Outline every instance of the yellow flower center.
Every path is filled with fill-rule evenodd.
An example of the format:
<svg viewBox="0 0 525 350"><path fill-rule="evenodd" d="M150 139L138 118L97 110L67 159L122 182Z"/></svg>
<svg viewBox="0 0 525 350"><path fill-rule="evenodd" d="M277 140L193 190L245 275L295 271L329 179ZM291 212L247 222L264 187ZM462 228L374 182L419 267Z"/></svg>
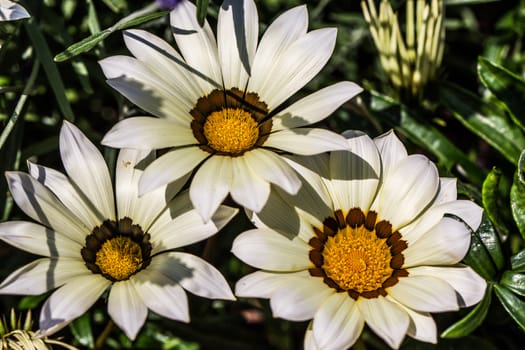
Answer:
<svg viewBox="0 0 525 350"><path fill-rule="evenodd" d="M86 237L86 244L81 250L81 254L85 262L87 268L94 273L101 274L112 282L125 280L142 269L146 268L149 265L152 248L150 241L150 234L144 233L139 225L133 224L131 218L125 217L116 222L111 220L106 220L101 225L94 228L91 234Z"/></svg>
<svg viewBox="0 0 525 350"><path fill-rule="evenodd" d="M322 267L328 277L338 284L344 290L352 289L360 293L364 291L371 291L380 288L385 280L392 275L393 270L390 266L391 255L390 248L387 244L385 239L381 239L376 236L374 232L370 232L363 227L355 228L347 227L339 230L335 236L328 237L322 253L324 260Z"/></svg>
<svg viewBox="0 0 525 350"><path fill-rule="evenodd" d="M133 274L140 269L142 262L142 256L141 247L135 242L128 237L120 236L106 241L101 248L96 254L96 260L95 262L103 273L110 276L118 281L127 279Z"/></svg>
<svg viewBox="0 0 525 350"><path fill-rule="evenodd" d="M207 118L204 124L204 135L208 141L208 145L214 149L221 152L236 154L242 153L252 148L258 140L259 135L259 131L257 123L247 111L237 108L225 108L211 113Z"/></svg>
<svg viewBox="0 0 525 350"><path fill-rule="evenodd" d="M398 231L392 232L392 226L387 220L377 221L377 213L370 211L365 215L360 208L352 208L345 217L341 210L336 210L333 217L329 217L324 220L322 228L313 227L316 236L310 239L309 244L312 248L309 253L309 257L314 266L309 271L312 276L322 277L325 284L339 292L346 292L356 300L360 297L369 298L388 295L386 289L396 284L399 278L408 276L408 272L402 268L404 261L403 251L408 246Z"/></svg>

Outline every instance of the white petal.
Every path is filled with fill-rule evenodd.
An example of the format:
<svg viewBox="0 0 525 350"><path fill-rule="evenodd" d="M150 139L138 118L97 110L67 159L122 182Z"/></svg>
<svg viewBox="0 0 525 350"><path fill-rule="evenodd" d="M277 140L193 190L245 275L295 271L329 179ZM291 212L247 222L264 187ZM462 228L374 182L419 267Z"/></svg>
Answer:
<svg viewBox="0 0 525 350"><path fill-rule="evenodd" d="M182 125L170 119L162 119L151 117L132 117L119 122L110 129L101 142L104 145L116 148L129 148L147 150L181 146L194 145L199 143L193 135L189 125Z"/></svg>
<svg viewBox="0 0 525 350"><path fill-rule="evenodd" d="M380 297L372 299L359 299L357 304L368 326L388 344L392 348L398 349L406 334L409 324L409 316L404 310L392 302L380 296Z"/></svg>
<svg viewBox="0 0 525 350"><path fill-rule="evenodd" d="M235 294L240 297L247 297L270 298L274 291L287 285L289 280L299 277L309 277L309 273L307 271L303 271L291 273L277 273L262 271L256 271L238 280L235 286Z"/></svg>
<svg viewBox="0 0 525 350"><path fill-rule="evenodd" d="M70 212L51 192L40 183L27 174L20 172L6 172L6 177L10 191L16 203L28 216L61 234L67 235L67 237L76 242L83 245L85 242L85 237L93 229L84 226L77 217Z"/></svg>
<svg viewBox="0 0 525 350"><path fill-rule="evenodd" d="M383 172L383 176L386 177L390 176L390 171L397 166L397 164L408 156L406 148L392 130L391 130L375 138L374 140L379 151L381 155L382 164Z"/></svg>
<svg viewBox="0 0 525 350"><path fill-rule="evenodd" d="M108 312L113 320L131 340L135 339L138 332L145 322L147 315L147 308L141 297L137 292L133 284L129 281L114 282L109 293L108 304Z"/></svg>
<svg viewBox="0 0 525 350"><path fill-rule="evenodd" d="M439 204L454 201L457 199L457 178L450 178L440 177L440 188L437 196L433 204Z"/></svg>
<svg viewBox="0 0 525 350"><path fill-rule="evenodd" d="M221 206L214 214L210 220L204 222L201 216L193 209L190 210L171 219L170 209L163 214L166 219L156 221L149 231L152 235L151 240L153 246L152 255L162 251L177 248L201 241L217 233L239 210L225 206ZM185 201L189 204L189 198L185 195Z"/></svg>
<svg viewBox="0 0 525 350"><path fill-rule="evenodd" d="M302 36L306 34L308 23L308 15L306 5L302 5L293 8L285 12L272 22L265 32L260 42L254 58L252 69L253 74L250 80L248 88L249 91L255 91L259 92L265 85L270 84L273 78L269 73L273 67L277 58L283 54L292 43Z"/></svg>
<svg viewBox="0 0 525 350"><path fill-rule="evenodd" d="M429 312L439 312L457 310L459 307L456 298L455 290L446 282L438 278L426 275L411 276L409 268L409 277L400 278L397 284L387 290L389 295L400 303L418 311Z"/></svg>
<svg viewBox="0 0 525 350"><path fill-rule="evenodd" d="M84 193L101 215L107 219L115 219L115 209L113 188L108 168L100 152L76 126L64 120L60 133L60 148L61 158L65 169L71 181Z"/></svg>
<svg viewBox="0 0 525 350"><path fill-rule="evenodd" d="M214 88L221 88L222 78L218 61L217 44L213 33L207 21L206 20L202 28L197 21L196 10L195 6L190 1L184 0L177 5L177 8L170 12L170 20L172 31L178 47L188 66L188 69L201 86L203 91L210 91Z"/></svg>
<svg viewBox="0 0 525 350"><path fill-rule="evenodd" d="M437 205L434 205L424 212L423 215L414 222L400 230L406 240L412 244L414 243L422 236L440 222L444 214L451 214L456 216L467 224L474 231L479 227L482 217L483 209L473 202L468 200L454 200L449 202L445 202Z"/></svg>
<svg viewBox="0 0 525 350"><path fill-rule="evenodd" d="M173 150L152 162L145 170L139 181L139 195L141 195L151 191L159 187L175 181L191 172L196 167L207 157L209 156L209 153L201 150L197 147L187 147Z"/></svg>
<svg viewBox="0 0 525 350"><path fill-rule="evenodd" d="M175 87L173 83L167 82L163 79L159 78L154 72L143 63L132 57L126 56L111 56L99 62L104 73L108 79L108 84L136 105L155 116L170 119L176 121L189 123L191 119L189 112L196 101L191 97L184 93L176 94L175 91L179 89Z"/></svg>
<svg viewBox="0 0 525 350"><path fill-rule="evenodd" d="M213 214L230 191L233 175L232 158L227 156L212 156L206 161L202 165L195 175L193 179L189 190L191 201L196 209L205 221L208 221Z"/></svg>
<svg viewBox="0 0 525 350"><path fill-rule="evenodd" d="M9 0L2 0L0 3L0 21L9 21L27 18L31 17L25 8L18 4Z"/></svg>
<svg viewBox="0 0 525 350"><path fill-rule="evenodd" d="M245 154L246 161L252 169L254 169L257 175L263 179L278 186L290 194L296 194L300 187L301 183L296 173L280 156L273 152L263 149L255 149Z"/></svg>
<svg viewBox="0 0 525 350"><path fill-rule="evenodd" d="M271 134L265 142L263 147L271 147L299 155L312 155L335 150L343 150L347 148L346 140L340 135L328 130L313 128L298 128L296 129L284 129Z"/></svg>
<svg viewBox="0 0 525 350"><path fill-rule="evenodd" d="M111 283L110 281L98 274L94 274L90 273L89 275L80 276L71 279L64 285L54 292L46 301L42 307L39 324L41 330L45 331L53 328L60 324L64 325L85 313L97 300Z"/></svg>
<svg viewBox="0 0 525 350"><path fill-rule="evenodd" d="M275 131L283 129L288 129L300 127L316 123L324 119L331 114L345 102L352 98L363 90L360 86L352 82L344 81L329 86L315 92L301 99L289 106L272 118L272 130Z"/></svg>
<svg viewBox="0 0 525 350"><path fill-rule="evenodd" d="M0 224L0 239L19 249L29 252L33 254L51 257L65 257L80 258L79 252L85 242L74 241L63 235L53 231L47 227L30 222L20 221L9 221Z"/></svg>
<svg viewBox="0 0 525 350"><path fill-rule="evenodd" d="M157 255L152 261L149 267L155 269L179 284L185 289L196 295L212 299L217 299L234 300L235 298L227 282L218 270L210 264L198 257L190 254L179 252L170 252Z"/></svg>
<svg viewBox="0 0 525 350"><path fill-rule="evenodd" d="M152 269L147 269L130 278L138 294L147 307L159 315L175 320L185 322L189 322L190 319L187 296L182 287L174 281Z"/></svg>
<svg viewBox="0 0 525 350"><path fill-rule="evenodd" d="M252 266L262 269L274 271L297 271L307 269L314 266L308 257L311 247L301 239L296 237L292 239L286 237L270 229L253 229L245 232L237 236L232 245L232 251L239 259Z"/></svg>
<svg viewBox="0 0 525 350"><path fill-rule="evenodd" d="M440 222L429 231L425 233L422 237L412 244L409 242L408 246L403 252L405 259L404 266L408 267L420 265L447 265L454 264L462 260L468 251L470 244L470 232L464 223L448 217L444 217Z"/></svg>
<svg viewBox="0 0 525 350"><path fill-rule="evenodd" d="M186 102L180 106L182 112L184 110L190 111L193 106L188 102L195 101L206 93L201 88L189 71L187 66L182 57L172 46L162 39L144 30L132 29L124 31L123 37L126 45L130 52L152 71L155 73L155 78L160 79L168 86L173 94L182 96L181 101Z"/></svg>
<svg viewBox="0 0 525 350"><path fill-rule="evenodd" d="M41 258L30 263L18 269L9 275L0 285L0 294L27 295L39 295L56 288L68 282L70 279L80 275L91 275L92 273L86 267L84 262L77 259L62 258L58 259Z"/></svg>
<svg viewBox="0 0 525 350"><path fill-rule="evenodd" d="M308 325L307 329L305 333L304 344L304 350L319 350L319 348L315 340L312 327L312 321L310 321Z"/></svg>
<svg viewBox="0 0 525 350"><path fill-rule="evenodd" d="M292 43L277 55L272 62L271 69L263 73L272 78L265 81L263 86L258 86L259 82L249 83L249 91L256 91L264 102L268 105L269 109L273 110L305 85L319 72L329 59L334 49L337 29L333 28L324 28L312 31L300 37ZM259 68L254 60L254 72Z"/></svg>
<svg viewBox="0 0 525 350"><path fill-rule="evenodd" d="M437 343L437 327L435 322L430 313L423 312L419 312L411 309L397 302L393 299L389 297L386 297L390 300L396 303L406 312L407 312L410 318L410 323L407 332L408 335L418 340L435 344Z"/></svg>
<svg viewBox="0 0 525 350"><path fill-rule="evenodd" d="M449 284L455 289L458 295L458 302L461 307L469 307L479 302L483 298L486 287L486 281L482 278L473 270L467 266L444 267L430 266L422 266L409 269L410 276L430 276L435 277L447 282Z"/></svg>
<svg viewBox="0 0 525 350"><path fill-rule="evenodd" d="M53 169L49 168L29 162L28 163L28 170L32 177L41 183L53 192L57 197L73 214L77 216L86 227L94 227L100 225L106 218L97 210L93 210L93 205L85 197L78 187L74 186L68 178L63 174Z"/></svg>
<svg viewBox="0 0 525 350"><path fill-rule="evenodd" d="M366 134L358 133L345 133L348 138L348 151L335 151L330 153L330 171L332 195L336 203L335 207L342 210L346 213L349 210L356 207L361 209L366 212L370 206L376 194L380 179L381 171L381 163L377 149L373 141Z"/></svg>
<svg viewBox="0 0 525 350"><path fill-rule="evenodd" d="M325 285L321 278L317 277L306 276L302 277L291 278L287 280L286 284L283 284L272 293L270 304L272 310L273 316L293 321L302 321L311 319L322 304L329 296L335 293L335 290Z"/></svg>
<svg viewBox="0 0 525 350"><path fill-rule="evenodd" d="M438 172L435 165L422 155L411 155L399 162L395 168L390 171L384 182L377 199L377 211L380 219L388 220L392 225L395 230L411 222L416 218L434 198L438 190L439 182Z"/></svg>
<svg viewBox="0 0 525 350"><path fill-rule="evenodd" d="M219 11L217 31L219 57L223 78L224 88L228 89L232 87L244 88L251 72L251 63L255 54L258 37L258 14L253 0L242 1L234 0L227 0L223 2Z"/></svg>
<svg viewBox="0 0 525 350"><path fill-rule="evenodd" d="M232 159L232 169L233 179L231 187L231 196L235 201L247 209L258 212L263 208L268 199L270 192L270 183L259 176L251 166L246 157L237 157Z"/></svg>
<svg viewBox="0 0 525 350"><path fill-rule="evenodd" d="M365 322L354 300L346 293L334 293L322 304L320 308L315 314L313 322L313 331L316 342L320 349L346 349L351 347L358 339L364 327Z"/></svg>

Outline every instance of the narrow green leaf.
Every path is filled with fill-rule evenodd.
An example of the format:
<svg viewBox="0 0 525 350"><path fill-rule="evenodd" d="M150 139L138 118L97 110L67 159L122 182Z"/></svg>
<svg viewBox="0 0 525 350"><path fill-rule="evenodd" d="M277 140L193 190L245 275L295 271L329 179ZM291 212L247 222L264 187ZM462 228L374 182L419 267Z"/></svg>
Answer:
<svg viewBox="0 0 525 350"><path fill-rule="evenodd" d="M499 283L504 286L511 290L518 295L525 296L525 274L514 271L509 270L504 272L501 278Z"/></svg>
<svg viewBox="0 0 525 350"><path fill-rule="evenodd" d="M525 331L525 302L522 300L510 290L504 286L496 284L494 286L495 292L498 298L505 309L518 325Z"/></svg>
<svg viewBox="0 0 525 350"><path fill-rule="evenodd" d="M428 123L422 122L415 117L416 112L412 111L407 107L398 103L389 97L373 91L370 97L370 105L374 113L383 120L421 147L427 150L436 156L441 164L450 170L455 166L460 166L468 175L469 180L476 184L481 185L484 179L484 172L460 150L444 135L438 130Z"/></svg>
<svg viewBox="0 0 525 350"><path fill-rule="evenodd" d="M127 4L125 0L102 0L113 12L117 13L127 8Z"/></svg>
<svg viewBox="0 0 525 350"><path fill-rule="evenodd" d="M204 25L206 17L209 0L196 0L197 14L197 18L198 22L201 27Z"/></svg>
<svg viewBox="0 0 525 350"><path fill-rule="evenodd" d="M485 247L495 265L498 270L503 268L504 264L504 254L503 254L498 235L493 225L486 215L483 215L481 223L478 229L475 234L478 236Z"/></svg>
<svg viewBox="0 0 525 350"><path fill-rule="evenodd" d="M486 248L477 234L473 234L471 238L471 243L469 251L467 255L462 261L471 267L486 280L491 280L495 277L497 272L493 262Z"/></svg>
<svg viewBox="0 0 525 350"><path fill-rule="evenodd" d="M453 84L448 83L441 85L438 89L440 102L450 110L459 121L475 134L483 139L502 154L505 158L514 164L517 162L521 152L525 147L525 136L520 129L515 127L514 125L508 118L503 110L499 109L493 104L489 104L469 91Z"/></svg>
<svg viewBox="0 0 525 350"><path fill-rule="evenodd" d="M39 27L34 21L34 17L29 19L30 20L24 21L24 25L36 52L38 58L43 67L47 77L47 80L50 84L58 104L58 106L64 118L72 122L74 121L74 115L66 95L65 88L61 77L57 67L51 56L51 52L47 44L46 40Z"/></svg>
<svg viewBox="0 0 525 350"><path fill-rule="evenodd" d="M522 151L520 155L520 159L518 162L518 177L523 185L524 183L525 185L525 150Z"/></svg>
<svg viewBox="0 0 525 350"><path fill-rule="evenodd" d="M94 339L91 324L90 313L86 313L76 319L70 324L70 328L72 333L75 338L80 344L89 348L94 348Z"/></svg>
<svg viewBox="0 0 525 350"><path fill-rule="evenodd" d="M78 42L71 45L64 51L56 55L54 59L57 62L65 61L75 56L90 50L115 31L130 28L164 16L169 12L165 11L160 12L150 13L136 17L137 16L128 16L132 19L120 21L112 27L89 36Z"/></svg>
<svg viewBox="0 0 525 350"><path fill-rule="evenodd" d="M524 249L512 256L511 255L510 261L511 265L511 269L516 272L525 272L525 249Z"/></svg>
<svg viewBox="0 0 525 350"><path fill-rule="evenodd" d="M500 196L499 187L501 176L501 170L494 168L487 176L484 181L482 187L482 199L483 205L485 212L489 218L498 228L503 234L507 235L509 231L504 223L502 222L500 212L500 205L499 198Z"/></svg>
<svg viewBox="0 0 525 350"><path fill-rule="evenodd" d="M525 238L525 183L521 182L519 178L518 172L516 172L514 178L513 183L510 190L510 203L512 215L517 226L523 238Z"/></svg>
<svg viewBox="0 0 525 350"><path fill-rule="evenodd" d="M523 103L525 100L525 81L515 74L503 67L480 56L477 63L478 75L482 83L501 101L506 105L515 124L525 131L525 107Z"/></svg>
<svg viewBox="0 0 525 350"><path fill-rule="evenodd" d="M49 293L45 293L43 294L34 296L32 295L28 296L24 296L20 301L17 307L21 310L33 309L35 308L48 297Z"/></svg>
<svg viewBox="0 0 525 350"><path fill-rule="evenodd" d="M447 328L446 330L442 332L440 336L444 338L457 338L465 336L469 334L474 331L477 327L481 325L486 317L492 300L492 290L493 288L491 282L487 286L483 299L463 318Z"/></svg>
<svg viewBox="0 0 525 350"><path fill-rule="evenodd" d="M67 60L79 54L90 50L91 49L104 39L111 34L111 30L107 29L103 31L92 35L78 42L71 45L64 51L58 54L54 58L54 62L62 62Z"/></svg>
<svg viewBox="0 0 525 350"><path fill-rule="evenodd" d="M113 31L117 30L126 29L128 28L137 26L143 23L151 21L162 17L167 15L170 11L162 11L158 12L150 13L143 15L124 21L118 23L114 26Z"/></svg>

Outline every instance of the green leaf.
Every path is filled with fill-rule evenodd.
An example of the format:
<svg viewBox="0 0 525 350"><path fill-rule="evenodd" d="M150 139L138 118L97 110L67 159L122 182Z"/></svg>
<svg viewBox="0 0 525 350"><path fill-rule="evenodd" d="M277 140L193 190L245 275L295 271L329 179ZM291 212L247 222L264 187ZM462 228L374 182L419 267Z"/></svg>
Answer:
<svg viewBox="0 0 525 350"><path fill-rule="evenodd" d="M511 255L510 261L511 265L511 269L516 272L525 272L525 249L521 251L512 256Z"/></svg>
<svg viewBox="0 0 525 350"><path fill-rule="evenodd" d="M455 5L469 5L483 3L494 2L499 1L501 0L445 0L444 2L446 6Z"/></svg>
<svg viewBox="0 0 525 350"><path fill-rule="evenodd" d="M515 74L501 66L482 57L478 58L478 75L483 84L501 101L505 104L508 109L515 124L525 131L525 107L523 103L525 100L525 81Z"/></svg>
<svg viewBox="0 0 525 350"><path fill-rule="evenodd" d="M117 30L126 29L164 16L169 12L165 11L162 11L131 18L131 19L119 22L112 27L92 35L70 46L64 51L56 55L54 59L57 62L65 61L75 56L90 50L112 33Z"/></svg>
<svg viewBox="0 0 525 350"><path fill-rule="evenodd" d="M489 218L497 227L503 234L507 235L509 231L506 226L501 220L499 198L500 196L499 187L501 176L501 170L494 168L487 176L482 186L482 200L485 212Z"/></svg>
<svg viewBox="0 0 525 350"><path fill-rule="evenodd" d="M492 290L493 288L491 282L487 286L483 299L463 318L447 328L440 336L444 338L457 338L465 336L469 334L474 331L477 327L481 325L486 317L492 300Z"/></svg>
<svg viewBox="0 0 525 350"><path fill-rule="evenodd" d="M38 58L44 69L48 81L51 86L60 110L64 118L74 123L74 115L66 95L65 88L61 77L57 67L52 58L50 50L47 44L46 40L39 27L34 21L34 17L29 19L30 20L24 21L24 25L36 52Z"/></svg>
<svg viewBox="0 0 525 350"><path fill-rule="evenodd" d="M484 179L484 172L460 150L444 135L438 130L428 123L423 122L415 117L417 114L404 105L398 103L389 97L372 91L369 104L372 110L376 115L412 141L430 152L436 156L441 164L450 170L457 165L461 166L468 175L469 180L473 183L481 185Z"/></svg>
<svg viewBox="0 0 525 350"><path fill-rule="evenodd" d="M90 313L85 313L76 319L70 324L70 328L72 333L75 338L80 344L89 348L94 348L94 339L91 324Z"/></svg>
<svg viewBox="0 0 525 350"><path fill-rule="evenodd" d="M103 31L92 35L70 46L64 51L58 54L54 58L55 62L62 62L67 60L79 54L90 50L91 49L104 39L111 34L111 30L107 29Z"/></svg>
<svg viewBox="0 0 525 350"><path fill-rule="evenodd" d="M498 235L493 225L486 215L483 215L481 223L478 229L475 234L478 236L485 247L496 267L499 270L503 268L505 259L503 254Z"/></svg>
<svg viewBox="0 0 525 350"><path fill-rule="evenodd" d="M197 18L198 22L201 27L204 25L206 17L209 0L196 0L197 14Z"/></svg>
<svg viewBox="0 0 525 350"><path fill-rule="evenodd" d="M482 241L476 233L471 236L471 243L469 251L467 255L463 260L466 264L470 266L479 274L486 280L492 280L496 275L497 271L490 255L487 250Z"/></svg>
<svg viewBox="0 0 525 350"><path fill-rule="evenodd" d="M514 164L518 161L521 152L525 147L525 136L508 118L503 110L499 109L493 104L487 103L480 98L469 91L453 84L448 83L439 86L439 101L450 110L459 121L475 134L483 139L502 154L505 158Z"/></svg>
<svg viewBox="0 0 525 350"><path fill-rule="evenodd" d="M524 183L525 185L525 150L522 151L520 155L520 159L518 162L518 177L523 185Z"/></svg>
<svg viewBox="0 0 525 350"><path fill-rule="evenodd" d="M125 0L102 0L112 11L116 13L121 11L127 8L127 4Z"/></svg>
<svg viewBox="0 0 525 350"><path fill-rule="evenodd" d="M504 286L511 290L518 295L525 296L525 274L514 271L509 270L504 272L501 278L499 283Z"/></svg>
<svg viewBox="0 0 525 350"><path fill-rule="evenodd" d="M504 286L496 284L494 286L496 295L505 309L518 325L525 331L525 302L522 300L510 290Z"/></svg>
<svg viewBox="0 0 525 350"><path fill-rule="evenodd" d="M525 183L521 182L519 178L518 172L516 172L514 178L513 183L510 190L510 203L512 215L517 226L523 238L525 238Z"/></svg>
<svg viewBox="0 0 525 350"><path fill-rule="evenodd" d="M33 296L24 296L20 301L17 307L21 310L33 309L37 307L40 303L46 299L50 293L44 293L44 294Z"/></svg>

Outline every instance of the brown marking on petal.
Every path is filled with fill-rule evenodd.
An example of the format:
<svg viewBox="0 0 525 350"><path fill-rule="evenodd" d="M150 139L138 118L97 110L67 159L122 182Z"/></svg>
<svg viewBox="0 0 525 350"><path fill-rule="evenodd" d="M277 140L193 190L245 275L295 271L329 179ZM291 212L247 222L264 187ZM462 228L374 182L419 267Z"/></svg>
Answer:
<svg viewBox="0 0 525 350"><path fill-rule="evenodd" d="M339 285L330 278L329 277L325 277L323 280L324 283L328 285L328 286L337 290L339 291L343 290L338 286Z"/></svg>
<svg viewBox="0 0 525 350"><path fill-rule="evenodd" d="M90 250L97 251L99 250L102 245L102 244L94 235L90 235L86 237L86 248Z"/></svg>
<svg viewBox="0 0 525 350"><path fill-rule="evenodd" d="M403 277L408 277L409 275L409 274L408 270L404 269L396 269L395 271L394 269L393 276L394 276L398 278Z"/></svg>
<svg viewBox="0 0 525 350"><path fill-rule="evenodd" d="M361 296L362 296L369 299L376 298L380 295L379 291L377 289L375 290L369 291L365 291L361 292Z"/></svg>
<svg viewBox="0 0 525 350"><path fill-rule="evenodd" d="M384 288L388 288L393 286L398 283L398 279L397 277L392 275L384 281L382 287Z"/></svg>
<svg viewBox="0 0 525 350"><path fill-rule="evenodd" d="M308 243L309 245L317 250L321 250L322 247L323 249L323 243L320 239L316 237L312 237L309 241Z"/></svg>
<svg viewBox="0 0 525 350"><path fill-rule="evenodd" d="M313 227L313 229L315 233L321 242L326 242L327 238L327 234L324 232L315 227Z"/></svg>
<svg viewBox="0 0 525 350"><path fill-rule="evenodd" d="M88 269L94 273L96 273L101 274L101 270L100 270L99 266L94 263L86 262L85 264Z"/></svg>
<svg viewBox="0 0 525 350"><path fill-rule="evenodd" d="M352 289L349 290L347 290L347 294L352 298L355 300L359 299L360 293Z"/></svg>
<svg viewBox="0 0 525 350"><path fill-rule="evenodd" d="M125 218L120 219L118 223L119 228L119 232L123 235L130 235L131 233L132 220L128 217L123 217Z"/></svg>
<svg viewBox="0 0 525 350"><path fill-rule="evenodd" d="M377 237L382 238L386 238L390 236L392 232L392 225L387 221L383 220L383 221L378 222L375 227Z"/></svg>
<svg viewBox="0 0 525 350"><path fill-rule="evenodd" d="M81 255L85 261L91 263L95 263L96 259L96 253L90 250L85 247L84 246L81 250Z"/></svg>
<svg viewBox="0 0 525 350"><path fill-rule="evenodd" d="M390 267L394 269L399 269L403 266L404 262L404 256L401 254L397 254L392 257L390 263Z"/></svg>
<svg viewBox="0 0 525 350"><path fill-rule="evenodd" d="M309 260L313 262L315 266L320 267L323 265L323 256L321 252L317 250L311 250L309 253Z"/></svg>
<svg viewBox="0 0 525 350"><path fill-rule="evenodd" d="M346 221L343 213L342 210L338 209L340 210L336 210L334 214L335 214L335 219L337 223L339 229L342 229L346 227Z"/></svg>
<svg viewBox="0 0 525 350"><path fill-rule="evenodd" d="M311 276L316 277L326 277L326 275L323 269L319 267L315 267L317 268L311 268L308 270Z"/></svg>
<svg viewBox="0 0 525 350"><path fill-rule="evenodd" d="M376 223L377 217L377 213L373 211L369 211L366 216L365 223L364 222L365 228L369 231L373 231Z"/></svg>
<svg viewBox="0 0 525 350"><path fill-rule="evenodd" d="M332 236L336 234L338 231L338 227L339 227L337 222L334 218L330 217L327 217L323 222L323 230L328 236Z"/></svg>
<svg viewBox="0 0 525 350"><path fill-rule="evenodd" d="M391 245L395 244L395 242L400 240L402 237L399 231L395 231L395 232L391 234L389 238L387 240L387 244Z"/></svg>
<svg viewBox="0 0 525 350"><path fill-rule="evenodd" d="M346 220L347 223L350 227L355 228L359 227L363 225L365 221L365 216L361 209L359 208L353 208L351 209L350 209L347 215Z"/></svg>
<svg viewBox="0 0 525 350"><path fill-rule="evenodd" d="M397 240L391 247L391 252L393 256L399 254L408 247L406 241L402 240Z"/></svg>

